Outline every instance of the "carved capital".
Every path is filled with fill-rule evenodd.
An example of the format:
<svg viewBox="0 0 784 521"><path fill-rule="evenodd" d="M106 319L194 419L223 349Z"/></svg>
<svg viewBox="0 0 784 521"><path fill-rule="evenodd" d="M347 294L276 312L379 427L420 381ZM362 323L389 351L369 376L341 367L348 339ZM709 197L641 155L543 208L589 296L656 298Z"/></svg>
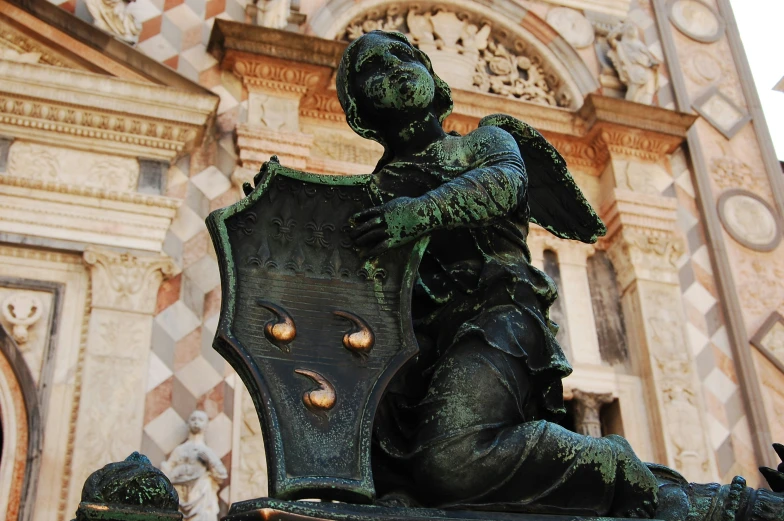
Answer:
<svg viewBox="0 0 784 521"><path fill-rule="evenodd" d="M575 388L572 392L572 401L573 405L575 426L578 433L597 438L602 436L600 412L603 405L613 402L613 397L611 393L604 393L600 394L583 391Z"/></svg>
<svg viewBox="0 0 784 521"><path fill-rule="evenodd" d="M317 68L299 64L294 65L290 63L271 59L238 59L233 66L233 73L241 78L245 87L252 91L269 92L274 93L279 96L286 96L299 98L310 89L315 87L325 80L328 73Z"/></svg>
<svg viewBox="0 0 784 521"><path fill-rule="evenodd" d="M683 142L681 137L664 134L607 125L600 130L595 146L603 146L613 156L629 157L652 162L658 161L670 154Z"/></svg>
<svg viewBox="0 0 784 521"><path fill-rule="evenodd" d="M92 307L97 308L110 309L119 311L141 313L150 315L154 312L158 289L162 281L176 274L178 270L172 259L167 256L138 256L127 253L121 253L90 247L83 253L83 260L91 271L93 288L92 293Z"/></svg>

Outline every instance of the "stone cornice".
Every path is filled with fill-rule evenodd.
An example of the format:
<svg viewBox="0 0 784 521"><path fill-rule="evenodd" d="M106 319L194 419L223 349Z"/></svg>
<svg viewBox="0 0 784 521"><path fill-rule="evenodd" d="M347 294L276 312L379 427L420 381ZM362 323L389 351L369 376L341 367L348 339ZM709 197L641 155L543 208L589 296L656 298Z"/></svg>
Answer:
<svg viewBox="0 0 784 521"><path fill-rule="evenodd" d="M0 223L0 232L61 241L117 247L143 251L159 252L180 202L166 197L75 185L52 181L44 181L12 176L0 175L0 210L4 216Z"/></svg>
<svg viewBox="0 0 784 521"><path fill-rule="evenodd" d="M218 96L188 93L170 88L105 76L83 71L55 68L42 65L0 61L0 131L29 140L117 155L170 160L191 149L199 142L217 107Z"/></svg>
<svg viewBox="0 0 784 521"><path fill-rule="evenodd" d="M291 33L288 31L278 30L236 22L216 19L207 49L221 62L233 62L233 54L240 53L270 57L336 69L348 43Z"/></svg>

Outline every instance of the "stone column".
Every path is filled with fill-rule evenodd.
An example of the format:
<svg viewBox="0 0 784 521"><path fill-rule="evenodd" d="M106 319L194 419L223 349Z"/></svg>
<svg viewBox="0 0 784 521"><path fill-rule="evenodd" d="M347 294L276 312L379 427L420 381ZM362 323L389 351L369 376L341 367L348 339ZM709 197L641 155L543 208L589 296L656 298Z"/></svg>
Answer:
<svg viewBox="0 0 784 521"><path fill-rule="evenodd" d="M72 474L68 511L77 506L81 486L90 473L110 462L123 460L129 453L139 450L142 444L145 380L151 343L151 331L159 286L163 280L175 274L176 266L168 256L139 256L91 247L84 252L83 260L90 271L92 286L91 309L82 376L83 380L81 388L90 392L80 395L73 451Z"/></svg>
<svg viewBox="0 0 784 521"><path fill-rule="evenodd" d="M603 405L613 402L613 397L611 393L595 393L587 392L577 389L572 389L572 396L575 426L577 432L584 435L598 438L602 436L602 429L600 412Z"/></svg>
<svg viewBox="0 0 784 521"><path fill-rule="evenodd" d="M681 237L675 232L676 201L669 197L615 188L602 206L601 214L608 227L605 245L617 272L634 368L644 381L647 402L652 421L655 444L654 456L656 461L677 469L690 481L705 482L717 479L715 465L710 450L710 441L695 366L684 335L685 323L676 267L676 262L684 250Z"/></svg>

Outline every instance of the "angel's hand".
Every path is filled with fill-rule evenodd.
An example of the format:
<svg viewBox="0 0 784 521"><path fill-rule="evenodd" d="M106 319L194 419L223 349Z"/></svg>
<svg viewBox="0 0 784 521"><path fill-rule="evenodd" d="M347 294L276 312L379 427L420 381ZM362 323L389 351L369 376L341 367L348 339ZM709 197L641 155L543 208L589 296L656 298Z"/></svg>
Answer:
<svg viewBox="0 0 784 521"><path fill-rule="evenodd" d="M350 235L356 246L360 248L366 257L375 257L394 247L400 246L412 241L421 236L429 230L426 217L416 199L405 197L399 197L383 205L362 211L354 215L350 220L352 227Z"/></svg>

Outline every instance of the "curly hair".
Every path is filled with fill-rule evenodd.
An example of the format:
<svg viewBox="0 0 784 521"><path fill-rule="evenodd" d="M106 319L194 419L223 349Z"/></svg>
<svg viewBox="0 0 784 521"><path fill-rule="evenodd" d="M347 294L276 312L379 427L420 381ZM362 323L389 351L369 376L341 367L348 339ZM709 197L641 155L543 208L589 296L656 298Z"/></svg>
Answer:
<svg viewBox="0 0 784 521"><path fill-rule="evenodd" d="M389 160L391 155L386 144L378 131L372 128L366 120L360 115L356 99L357 95L352 77L355 72L352 67L356 60L360 42L369 37L378 36L399 41L409 46L417 59L429 72L434 80L435 88L433 107L440 123L451 113L453 106L450 88L434 71L430 60L426 54L412 45L403 33L374 30L353 41L347 48L342 57L337 71L336 86L338 98L346 116L347 123L359 136L379 142L384 147L385 151L376 169L377 170Z"/></svg>

